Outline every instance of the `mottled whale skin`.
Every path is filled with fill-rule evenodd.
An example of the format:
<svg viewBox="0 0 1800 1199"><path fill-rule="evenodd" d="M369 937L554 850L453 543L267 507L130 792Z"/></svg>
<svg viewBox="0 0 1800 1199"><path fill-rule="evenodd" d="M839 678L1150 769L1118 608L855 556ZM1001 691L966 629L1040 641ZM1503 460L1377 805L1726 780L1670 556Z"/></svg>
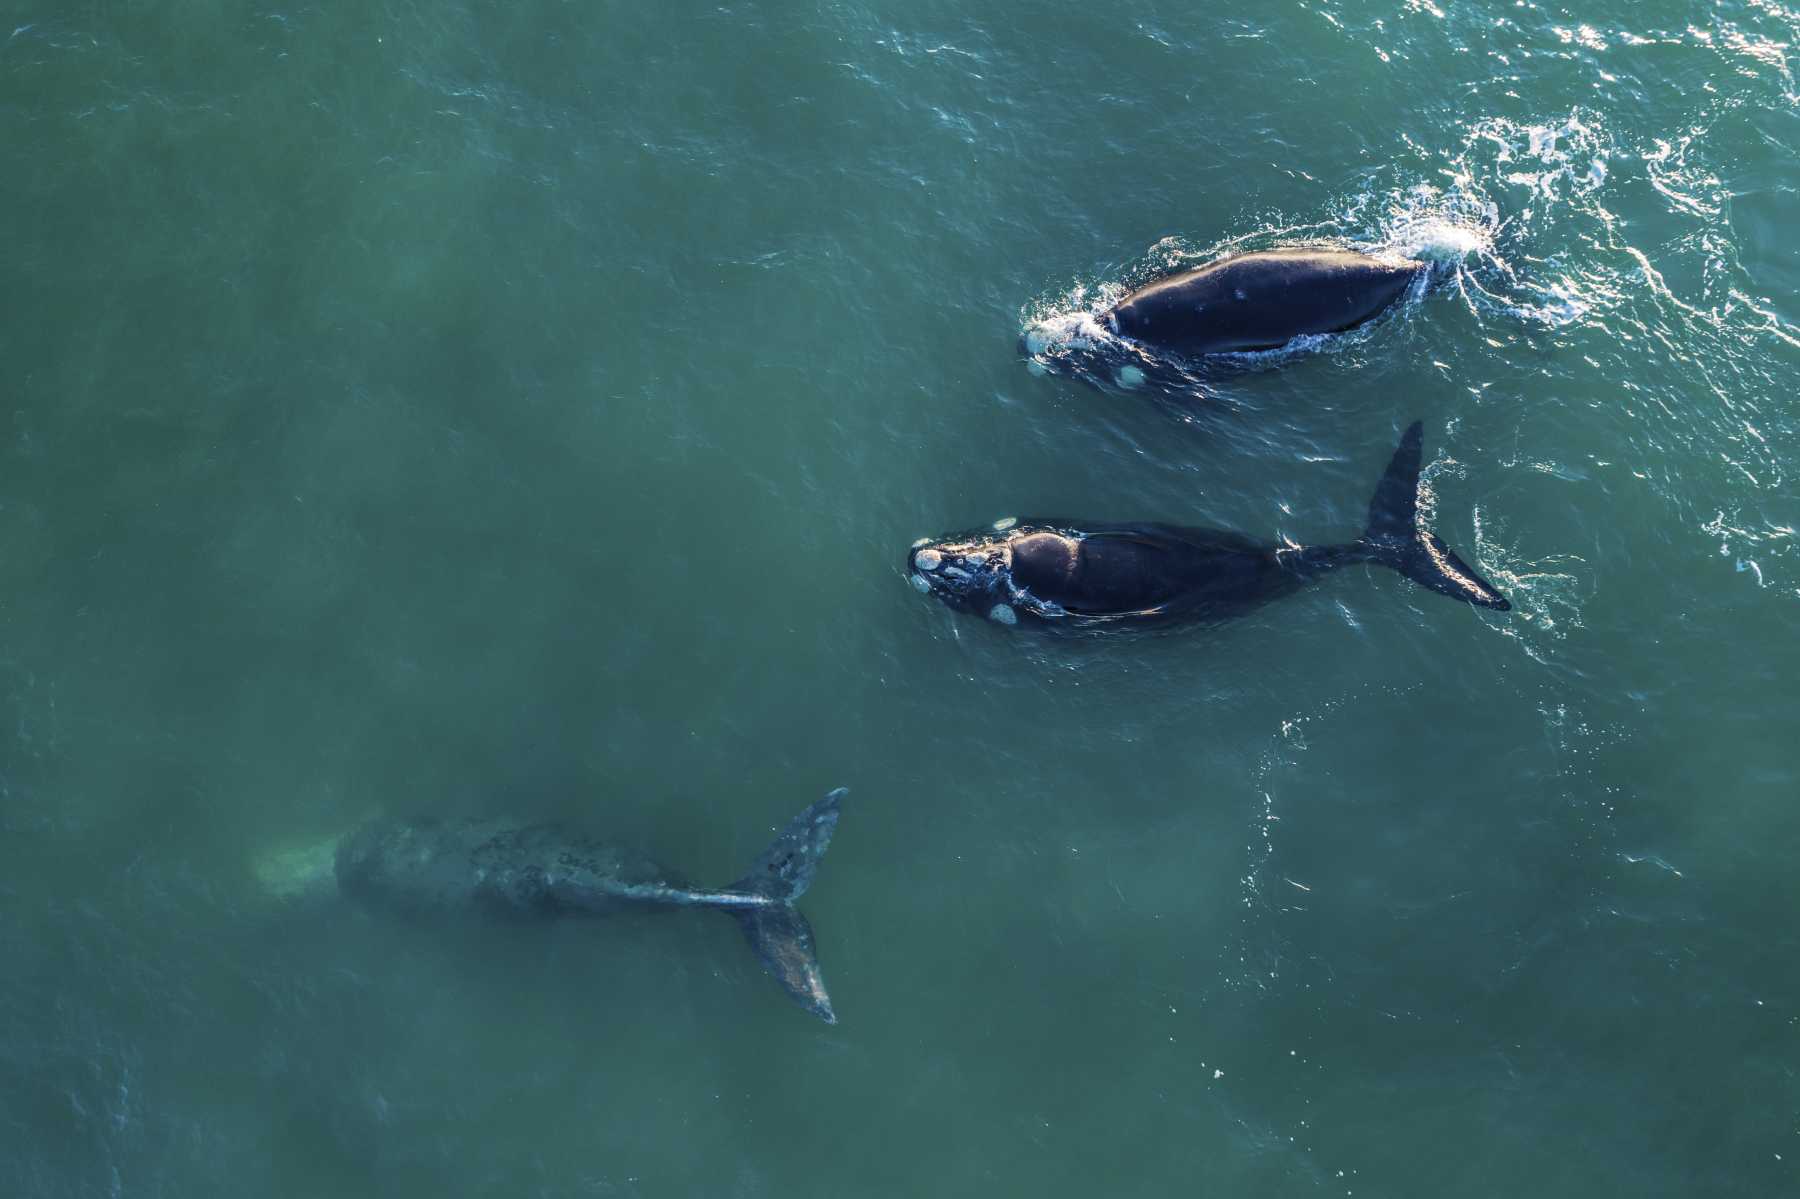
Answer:
<svg viewBox="0 0 1800 1199"><path fill-rule="evenodd" d="M489 910L534 915L601 915L636 909L712 908L734 916L767 969L801 1007L831 1024L837 1020L820 972L810 925L794 904L807 889L834 830L846 791L838 788L795 817L739 881L714 891L691 886L636 851L548 825L519 827L491 821L412 825L377 819L339 841L333 866L339 892L366 905L408 912Z"/></svg>
<svg viewBox="0 0 1800 1199"><path fill-rule="evenodd" d="M1125 296L1104 317L1110 330L1145 345L1188 355L1250 352L1277 348L1300 336L1342 332L1372 319L1405 293L1429 269L1425 263L1405 258L1383 258L1341 249L1288 248L1241 254L1159 280Z"/></svg>
<svg viewBox="0 0 1800 1199"><path fill-rule="evenodd" d="M1338 567L1362 562L1387 566L1429 589L1479 607L1503 611L1512 605L1433 535L1417 528L1417 495L1422 455L1422 426L1415 422L1406 432L1371 500L1368 527L1354 543L1311 547L1259 543L1234 532L1154 523L1110 524L1054 519L1003 520L988 528L915 543L906 561L913 586L956 610L979 614L1000 625L1097 632L1228 620L1292 593Z"/></svg>

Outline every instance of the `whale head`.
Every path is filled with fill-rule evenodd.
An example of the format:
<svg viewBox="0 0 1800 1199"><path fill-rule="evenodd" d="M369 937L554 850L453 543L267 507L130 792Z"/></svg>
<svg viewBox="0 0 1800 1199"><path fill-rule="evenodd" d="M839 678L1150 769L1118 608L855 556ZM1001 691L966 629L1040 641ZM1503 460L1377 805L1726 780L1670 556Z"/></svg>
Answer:
<svg viewBox="0 0 1800 1199"><path fill-rule="evenodd" d="M937 539L922 538L908 551L907 570L912 585L923 594L929 594L952 609L986 615L1002 623L1011 624L1013 591L1010 580L1010 545L1007 531L1017 523L1011 520L996 522L997 528L956 533Z"/></svg>

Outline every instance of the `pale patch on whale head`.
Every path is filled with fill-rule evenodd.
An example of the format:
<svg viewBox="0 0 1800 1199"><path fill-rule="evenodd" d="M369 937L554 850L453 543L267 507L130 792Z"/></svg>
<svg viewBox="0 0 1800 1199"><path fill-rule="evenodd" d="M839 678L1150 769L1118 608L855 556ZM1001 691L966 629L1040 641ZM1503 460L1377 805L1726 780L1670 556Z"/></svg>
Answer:
<svg viewBox="0 0 1800 1199"><path fill-rule="evenodd" d="M927 594L931 591L931 586L928 580L920 574L914 573L909 576L910 582L916 590L923 594Z"/></svg>
<svg viewBox="0 0 1800 1199"><path fill-rule="evenodd" d="M915 565L922 571L928 572L936 569L942 561L942 556L939 551L932 549L922 549L915 556Z"/></svg>
<svg viewBox="0 0 1800 1199"><path fill-rule="evenodd" d="M1003 625L1011 626L1017 623L1017 615L1012 607L1004 603L1000 603L993 606L988 613L988 617L992 620Z"/></svg>
<svg viewBox="0 0 1800 1199"><path fill-rule="evenodd" d="M930 537L920 537L911 544L911 548L917 549L930 543Z"/></svg>
<svg viewBox="0 0 1800 1199"><path fill-rule="evenodd" d="M288 845L268 851L252 862L252 871L258 882L269 895L286 900L299 900L336 893L335 859L339 838L332 837L323 840Z"/></svg>
<svg viewBox="0 0 1800 1199"><path fill-rule="evenodd" d="M996 531L1005 531L1017 525L1018 521L1017 517L1010 516L994 521L991 527Z"/></svg>

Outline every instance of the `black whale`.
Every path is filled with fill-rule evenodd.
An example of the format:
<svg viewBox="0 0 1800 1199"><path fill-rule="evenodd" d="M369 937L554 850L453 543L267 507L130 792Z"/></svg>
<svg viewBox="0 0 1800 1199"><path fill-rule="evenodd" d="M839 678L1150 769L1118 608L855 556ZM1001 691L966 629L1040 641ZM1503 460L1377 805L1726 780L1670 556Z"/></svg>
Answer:
<svg viewBox="0 0 1800 1199"><path fill-rule="evenodd" d="M1244 253L1166 277L1134 291L1101 313L1043 320L1023 332L1019 348L1033 373L1069 373L1093 383L1134 388L1150 383L1183 391L1195 381L1190 371L1219 356L1279 349L1304 336L1345 332L1379 315L1431 272L1428 263L1400 257L1381 257L1335 248L1290 248Z"/></svg>
<svg viewBox="0 0 1800 1199"><path fill-rule="evenodd" d="M1100 524L1068 520L1003 520L988 529L917 542L906 559L913 586L957 610L975 612L1001 624L1098 631L1231 619L1290 593L1334 569L1356 563L1375 563L1396 570L1424 587L1479 607L1505 611L1512 605L1433 535L1416 527L1417 491L1421 466L1422 426L1415 422L1406 432L1371 501L1368 525L1360 538L1348 544L1306 547L1257 543L1234 532L1158 524Z"/></svg>
<svg viewBox="0 0 1800 1199"><path fill-rule="evenodd" d="M1381 258L1339 249L1282 249L1242 254L1162 279L1127 295L1105 317L1112 331L1141 343L1185 354L1244 352L1277 348L1300 336L1346 331L1374 317L1395 301L1427 270L1426 264L1409 259Z"/></svg>

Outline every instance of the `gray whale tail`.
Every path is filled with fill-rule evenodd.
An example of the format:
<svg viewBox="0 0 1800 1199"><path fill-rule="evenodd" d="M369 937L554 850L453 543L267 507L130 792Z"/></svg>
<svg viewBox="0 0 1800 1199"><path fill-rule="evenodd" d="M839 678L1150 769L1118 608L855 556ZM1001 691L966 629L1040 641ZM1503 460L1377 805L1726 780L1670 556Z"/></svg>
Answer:
<svg viewBox="0 0 1800 1199"><path fill-rule="evenodd" d="M1371 500L1368 525L1357 547L1364 559L1387 566L1424 587L1478 607L1502 611L1510 610L1510 602L1451 551L1440 539L1417 526L1417 499L1422 459L1422 422L1414 422L1406 431Z"/></svg>
<svg viewBox="0 0 1800 1199"><path fill-rule="evenodd" d="M813 881L819 861L829 845L847 789L839 788L812 804L792 820L754 862L749 872L725 890L733 895L758 897L766 902L752 906L732 905L724 908L736 918L752 948L768 971L800 1005L829 1024L837 1021L821 973L809 922L795 905Z"/></svg>

